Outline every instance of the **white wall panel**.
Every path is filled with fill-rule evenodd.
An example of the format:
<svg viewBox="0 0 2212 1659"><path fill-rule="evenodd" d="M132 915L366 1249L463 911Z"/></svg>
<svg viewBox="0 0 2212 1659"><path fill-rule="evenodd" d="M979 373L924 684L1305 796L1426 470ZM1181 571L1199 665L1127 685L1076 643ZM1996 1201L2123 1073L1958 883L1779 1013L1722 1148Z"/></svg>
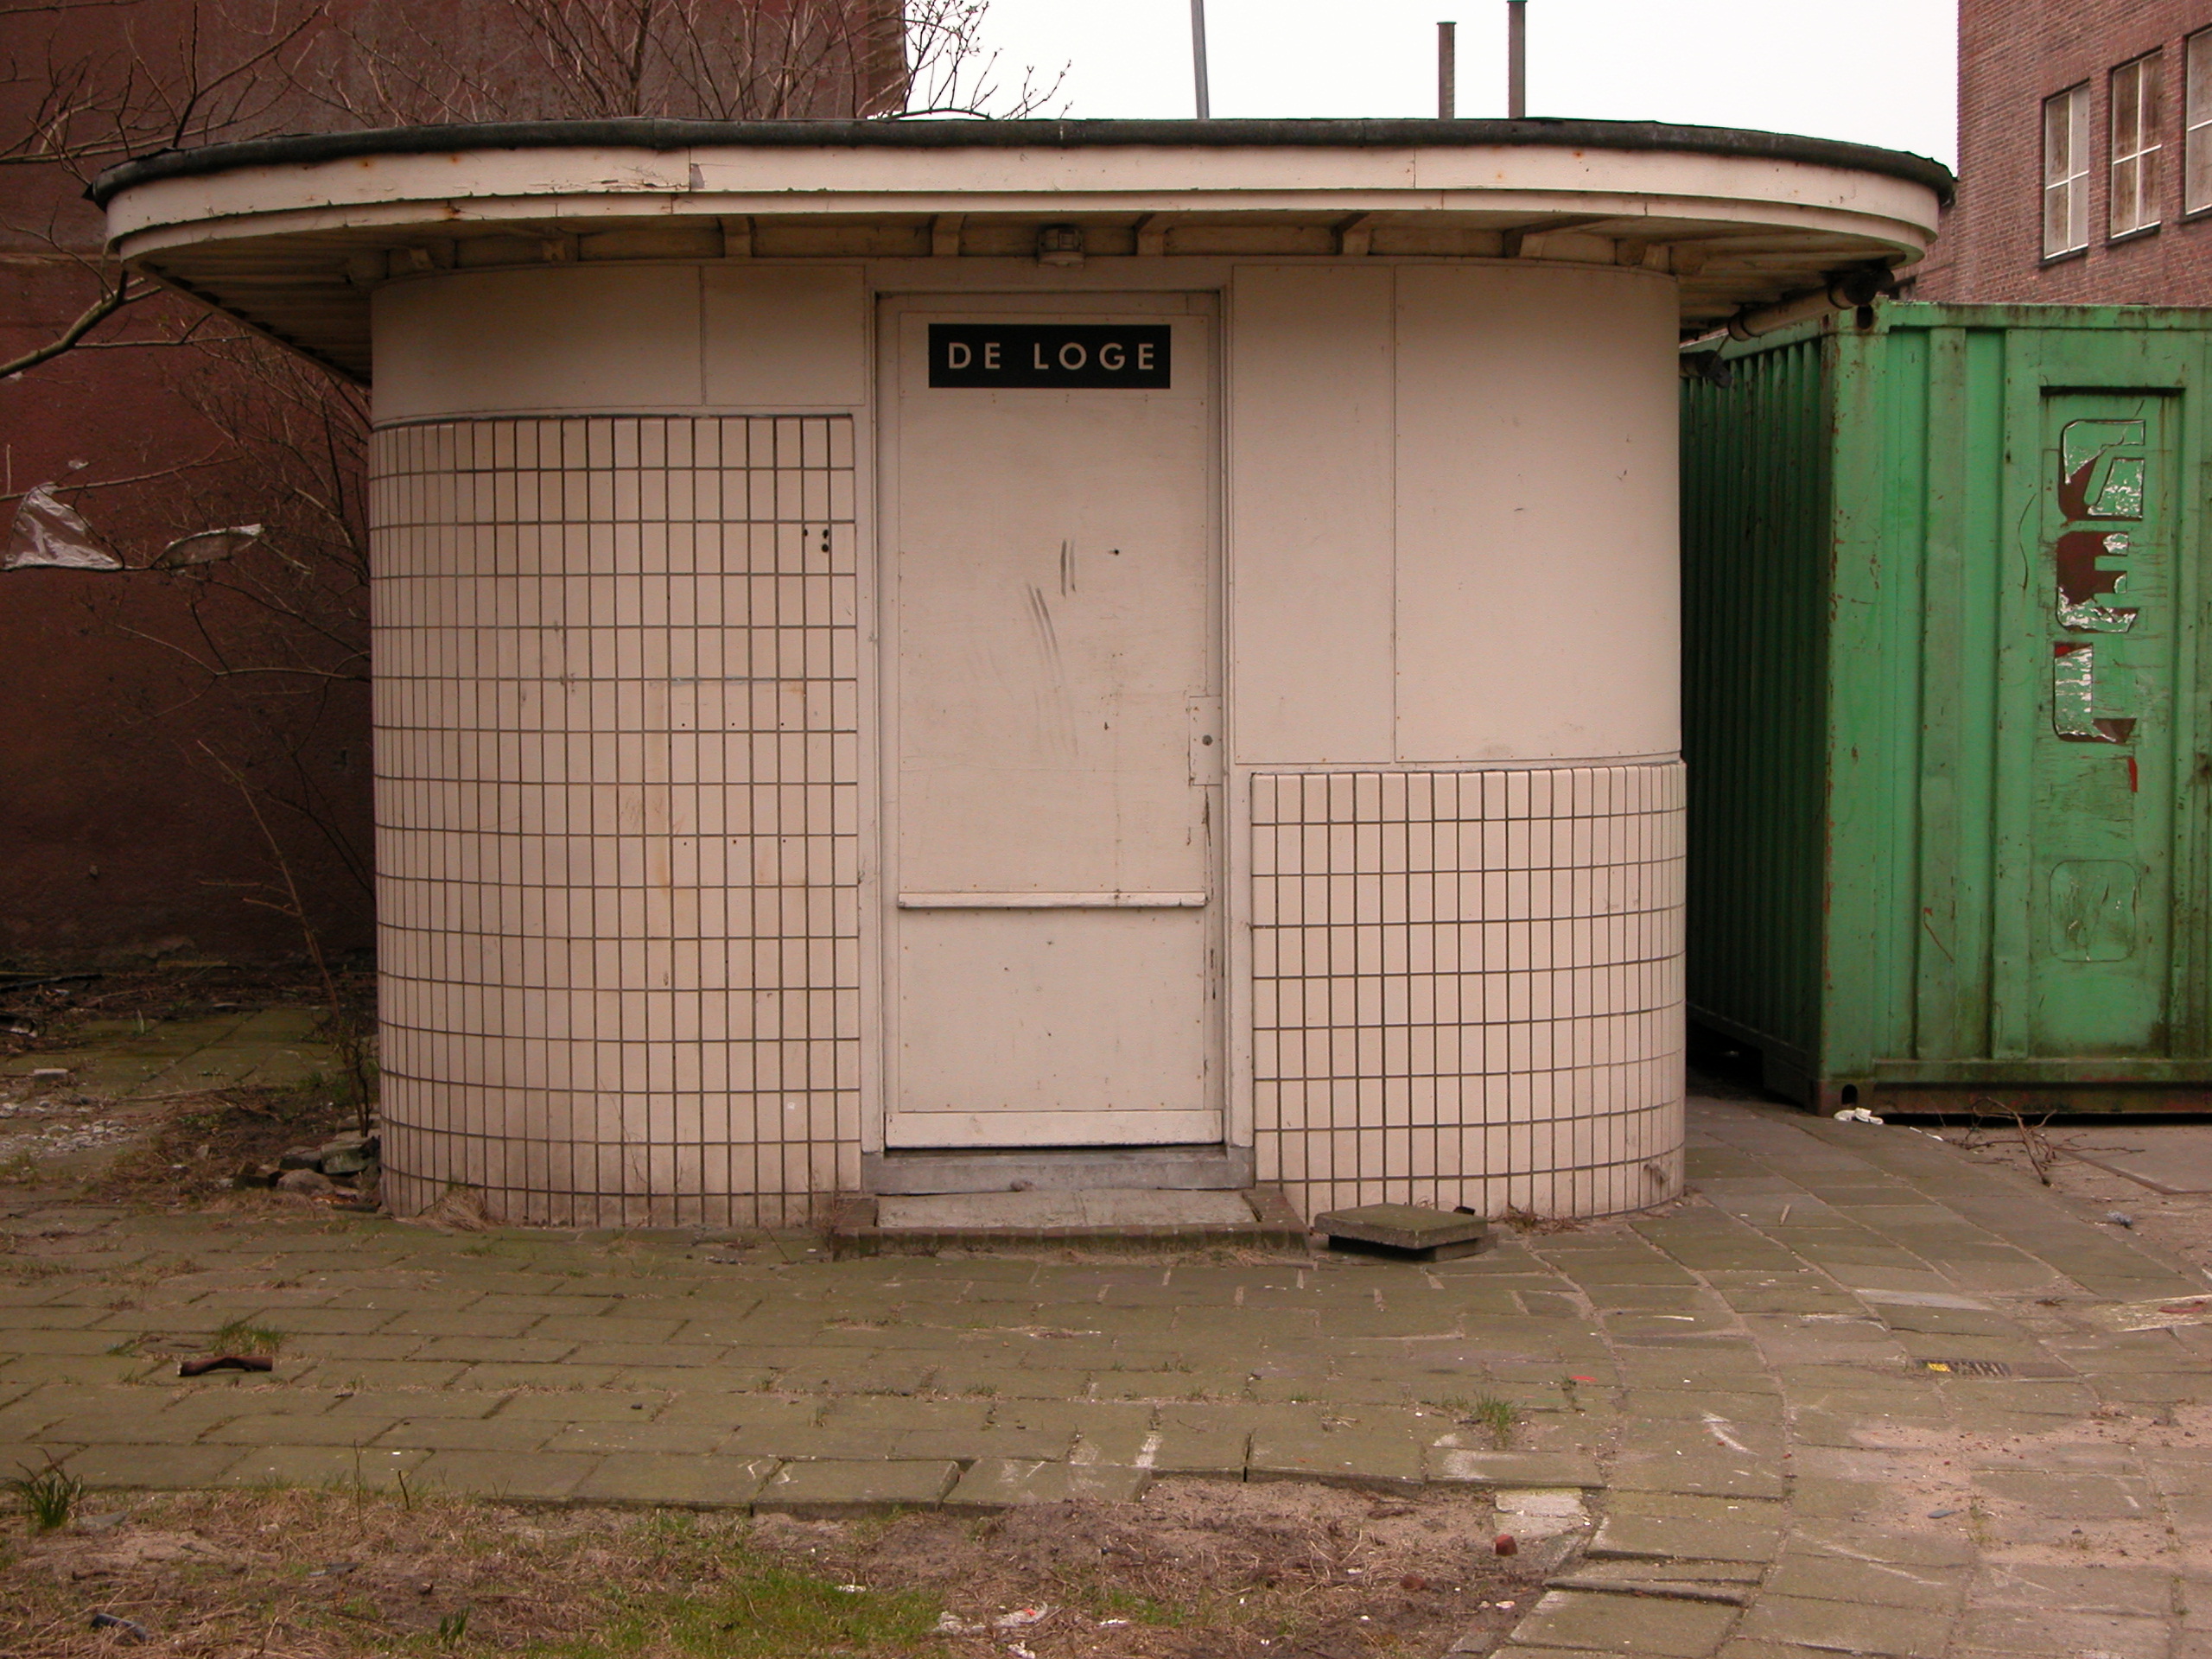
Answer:
<svg viewBox="0 0 2212 1659"><path fill-rule="evenodd" d="M1309 267L1240 268L1232 288L1230 333L1230 629L1236 758L1242 763L1371 761L1391 754L1392 488L1391 270Z"/></svg>
<svg viewBox="0 0 2212 1659"><path fill-rule="evenodd" d="M706 401L716 407L779 410L858 407L867 396L868 308L859 268L776 267L738 264L704 270L702 280L702 363Z"/></svg>
<svg viewBox="0 0 2212 1659"><path fill-rule="evenodd" d="M389 284L375 294L375 417L381 423L425 416L492 412L605 410L690 408L702 402L699 270L694 266L592 268L562 265L526 270L466 272Z"/></svg>
<svg viewBox="0 0 2212 1659"><path fill-rule="evenodd" d="M1414 763L1599 758L1672 753L1679 745L1676 528L1675 300L1670 283L1630 270L1486 266L1402 266L1396 277L1396 759Z"/></svg>

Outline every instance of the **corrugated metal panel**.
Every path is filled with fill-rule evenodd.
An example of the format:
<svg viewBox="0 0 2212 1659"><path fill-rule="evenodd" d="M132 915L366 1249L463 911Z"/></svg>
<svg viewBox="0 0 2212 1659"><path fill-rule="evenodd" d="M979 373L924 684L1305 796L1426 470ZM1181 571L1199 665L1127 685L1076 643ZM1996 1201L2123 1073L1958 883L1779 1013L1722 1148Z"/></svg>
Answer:
<svg viewBox="0 0 2212 1659"><path fill-rule="evenodd" d="M1730 351L1733 387L1689 382L1684 393L1685 742L1691 763L1690 994L1694 1017L1759 1047L1773 1084L1808 1101L1956 1106L1980 1091L2088 1109L2212 1109L2212 1020L2207 1020L2204 879L2212 753L2204 718L2205 493L2212 474L2212 314L2112 308L1960 308L1885 306L1870 329L1846 317Z"/></svg>
<svg viewBox="0 0 2212 1659"><path fill-rule="evenodd" d="M1828 344L1811 338L1732 364L1732 384L1685 383L1682 512L1685 633L1684 747L1690 785L1687 963L1688 1003L1696 1019L1734 1036L1754 1039L1777 1071L1809 1066L1821 1032L1820 932L1804 923L1821 910L1831 458Z"/></svg>

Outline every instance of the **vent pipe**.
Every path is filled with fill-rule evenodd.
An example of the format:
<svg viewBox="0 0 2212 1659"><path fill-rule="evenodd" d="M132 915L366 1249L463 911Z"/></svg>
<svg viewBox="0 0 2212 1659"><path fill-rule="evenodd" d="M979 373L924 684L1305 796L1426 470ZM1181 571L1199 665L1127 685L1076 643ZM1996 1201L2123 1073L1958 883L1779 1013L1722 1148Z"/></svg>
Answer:
<svg viewBox="0 0 2212 1659"><path fill-rule="evenodd" d="M1526 0L1507 0L1508 17L1508 92L1507 111L1509 118L1516 120L1526 118Z"/></svg>

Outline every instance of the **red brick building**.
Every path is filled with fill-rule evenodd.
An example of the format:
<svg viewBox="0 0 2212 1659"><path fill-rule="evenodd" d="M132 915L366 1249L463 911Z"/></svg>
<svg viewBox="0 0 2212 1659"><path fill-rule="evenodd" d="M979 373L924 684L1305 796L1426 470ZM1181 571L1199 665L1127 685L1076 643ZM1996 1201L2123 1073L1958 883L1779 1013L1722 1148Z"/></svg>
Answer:
<svg viewBox="0 0 2212 1659"><path fill-rule="evenodd" d="M2212 305L2212 0L2133 0L2118 5L2083 0L1960 0L1958 194L1934 253L1911 284L1913 297L1961 302Z"/></svg>
<svg viewBox="0 0 2212 1659"><path fill-rule="evenodd" d="M247 962L299 955L302 928L284 910L294 882L322 944L338 954L365 951L373 940L365 590L339 559L302 556L302 535L325 544L359 536L358 453L322 441L313 385L262 359L169 343L201 317L198 307L156 296L100 325L84 348L0 379L0 543L32 486L48 484L132 569L127 574L36 568L0 573L0 969L215 958ZM85 177L130 150L291 131L434 120L662 114L717 118L885 114L908 99L905 15L899 0L743 0L727 8L671 9L652 53L617 52L632 13L616 0L289 0L244 8L207 0L114 0L114 4L1 7L0 236L0 365L54 340L102 290L101 217L82 197ZM268 525L267 545L227 567L220 590L197 572L143 569L175 537L247 522ZM304 524L287 498L329 501L324 523ZM562 28L594 29L603 62L559 35ZM299 454L315 456L317 478L297 477Z"/></svg>

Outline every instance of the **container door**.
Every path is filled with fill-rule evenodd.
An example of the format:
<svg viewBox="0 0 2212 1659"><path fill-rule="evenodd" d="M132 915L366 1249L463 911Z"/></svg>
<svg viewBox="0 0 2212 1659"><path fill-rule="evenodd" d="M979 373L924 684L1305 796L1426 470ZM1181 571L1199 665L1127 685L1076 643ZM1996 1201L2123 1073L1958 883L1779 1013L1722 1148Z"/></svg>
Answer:
<svg viewBox="0 0 2212 1659"><path fill-rule="evenodd" d="M887 1145L908 1147L1219 1142L1218 714L1210 321L1179 296L1108 309L922 309L911 302L888 311L885 671Z"/></svg>
<svg viewBox="0 0 2212 1659"><path fill-rule="evenodd" d="M2047 1057L2164 1053L2171 1046L2177 785L2175 732L2178 624L2174 556L2177 517L2170 397L2128 393L2054 392L2044 397L2043 640L2047 715L2034 732L2029 810L2031 939L2028 990L2031 1052Z"/></svg>

